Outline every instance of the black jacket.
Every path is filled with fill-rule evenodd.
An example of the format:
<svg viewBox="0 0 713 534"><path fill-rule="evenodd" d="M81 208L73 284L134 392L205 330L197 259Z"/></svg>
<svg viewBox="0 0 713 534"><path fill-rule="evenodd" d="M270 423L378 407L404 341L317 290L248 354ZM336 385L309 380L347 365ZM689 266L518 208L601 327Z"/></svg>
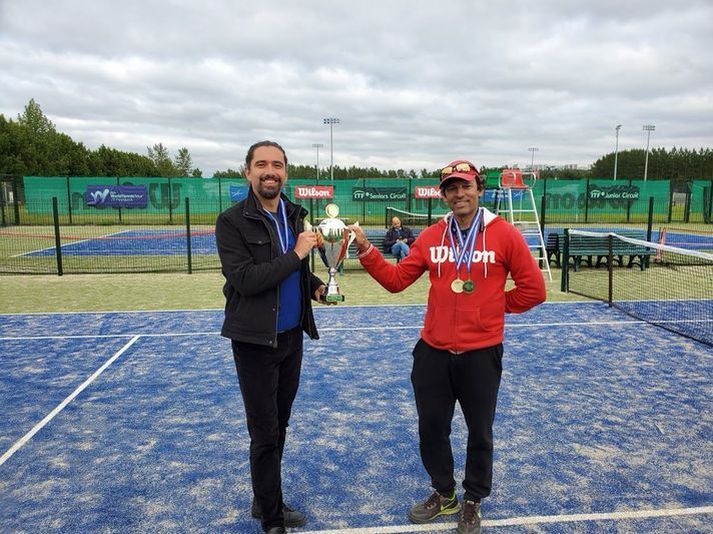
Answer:
<svg viewBox="0 0 713 534"><path fill-rule="evenodd" d="M406 244L411 246L415 240L412 230L401 225L400 232L392 226L388 230L385 235L384 242L384 252L391 253L391 248L396 242L398 238L406 239Z"/></svg>
<svg viewBox="0 0 713 534"><path fill-rule="evenodd" d="M247 198L221 213L216 221L216 242L224 276L226 280L223 290L226 298L225 317L221 334L230 339L272 347L277 347L277 322L279 302L279 285L291 273L297 269L301 270L301 290L302 298L301 327L313 339L319 339L311 307L311 297L323 282L309 271L309 259L300 260L293 249L282 255L274 224L265 215L253 193L250 189ZM303 221L308 212L300 206L291 202L283 194L288 222L296 237L303 229Z"/></svg>

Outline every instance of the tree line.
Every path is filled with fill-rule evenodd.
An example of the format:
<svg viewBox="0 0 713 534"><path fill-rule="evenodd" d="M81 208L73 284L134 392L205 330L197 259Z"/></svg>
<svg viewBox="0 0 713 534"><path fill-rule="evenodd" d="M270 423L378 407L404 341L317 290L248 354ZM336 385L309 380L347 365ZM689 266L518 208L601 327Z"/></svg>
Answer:
<svg viewBox="0 0 713 534"><path fill-rule="evenodd" d="M187 147L180 148L173 158L162 142L147 148L147 155L122 151L102 145L94 150L88 149L83 143L74 141L71 137L58 131L53 123L44 115L39 104L32 98L15 121L0 114L0 174L31 176L156 176L166 177L202 176L201 170L193 167L191 157Z"/></svg>
<svg viewBox="0 0 713 534"><path fill-rule="evenodd" d="M46 176L154 176L167 177L202 176L201 169L193 167L191 155L186 147L180 148L173 157L161 142L147 148L147 155L117 150L103 145L92 151L69 136L57 131L55 126L43 113L38 103L32 98L15 121L0 114L0 174ZM658 147L649 151L647 180L671 179L676 189L682 189L682 184L693 179L713 179L713 150L709 148L691 149L674 147L670 150ZM644 149L632 149L603 155L588 169L545 168L540 171L541 178L573 179L607 179L613 177L616 155L617 179L643 179L646 155ZM381 170L374 167L341 166L335 165L332 170L334 179L381 178L409 179L438 177L439 169ZM293 177L317 179L318 168L314 165L300 165L288 164L288 173ZM214 177L243 177L243 165L236 169L215 172ZM319 181L330 179L329 168L319 168ZM500 170L504 167L482 168L483 172Z"/></svg>

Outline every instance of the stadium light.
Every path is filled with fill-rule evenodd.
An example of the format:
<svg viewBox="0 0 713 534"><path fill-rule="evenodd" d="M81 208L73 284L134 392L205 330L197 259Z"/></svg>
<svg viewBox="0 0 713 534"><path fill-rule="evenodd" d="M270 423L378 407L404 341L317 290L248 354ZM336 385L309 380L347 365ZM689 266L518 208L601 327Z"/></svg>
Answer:
<svg viewBox="0 0 713 534"><path fill-rule="evenodd" d="M316 178L317 182L317 186L319 183L320 174L319 159L319 149L324 147L324 144L320 143L314 143L313 142L312 147L316 148L317 161L316 166L316 170L317 174Z"/></svg>
<svg viewBox="0 0 713 534"><path fill-rule="evenodd" d="M651 132L655 130L655 125L643 125L642 129L647 132L647 140L646 153L645 162L644 177L644 181L648 180L647 179L648 162L649 150L649 145Z"/></svg>
<svg viewBox="0 0 713 534"><path fill-rule="evenodd" d="M618 152L618 146L619 132L622 126L621 124L620 124L615 127L616 141L615 149L615 153L614 172L613 179L615 182L617 178L617 174Z"/></svg>
<svg viewBox="0 0 713 534"><path fill-rule="evenodd" d="M322 122L326 125L329 125L330 129L330 180L333 181L333 125L341 123L339 118L329 117L331 118L324 118Z"/></svg>
<svg viewBox="0 0 713 534"><path fill-rule="evenodd" d="M535 152L539 150L539 148L537 147L528 147L530 148L526 149L532 153L531 161L531 165L530 170L534 172L534 158Z"/></svg>

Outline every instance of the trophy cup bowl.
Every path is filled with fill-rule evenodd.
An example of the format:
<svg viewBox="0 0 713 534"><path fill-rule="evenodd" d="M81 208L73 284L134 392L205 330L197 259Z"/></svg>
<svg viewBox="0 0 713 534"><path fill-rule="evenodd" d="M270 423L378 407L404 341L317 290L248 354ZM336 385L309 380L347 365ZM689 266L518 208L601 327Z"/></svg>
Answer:
<svg viewBox="0 0 713 534"><path fill-rule="evenodd" d="M324 297L325 302L335 303L344 301L344 297L341 293L338 285L336 281L336 275L343 262L347 255L348 248L356 236L347 230L347 226L342 220L337 218L338 212L338 207L333 204L329 204L326 209L328 217L322 220L316 229L323 236L323 243L319 248L320 255L328 271L329 276L326 293Z"/></svg>

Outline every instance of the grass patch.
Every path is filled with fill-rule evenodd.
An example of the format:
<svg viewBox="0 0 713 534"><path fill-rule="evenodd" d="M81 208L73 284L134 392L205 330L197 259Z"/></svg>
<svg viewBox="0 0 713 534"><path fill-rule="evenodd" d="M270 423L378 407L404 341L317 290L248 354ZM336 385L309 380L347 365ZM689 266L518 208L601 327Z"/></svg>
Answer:
<svg viewBox="0 0 713 534"><path fill-rule="evenodd" d="M0 277L0 313L92 311L120 311L174 309L200 309L221 308L225 305L222 290L224 279L218 271L210 271L191 274L173 273L98 274L66 275L61 277L54 275L16 275ZM345 305L414 304L425 304L430 283L426 274L409 288L399 294L390 294L361 269L350 269L338 276L338 282L346 298ZM581 300L581 297L559 293L559 278L549 284L548 301ZM317 265L316 274L326 281L327 277L325 269ZM558 275L560 271L553 271L553 275Z"/></svg>

